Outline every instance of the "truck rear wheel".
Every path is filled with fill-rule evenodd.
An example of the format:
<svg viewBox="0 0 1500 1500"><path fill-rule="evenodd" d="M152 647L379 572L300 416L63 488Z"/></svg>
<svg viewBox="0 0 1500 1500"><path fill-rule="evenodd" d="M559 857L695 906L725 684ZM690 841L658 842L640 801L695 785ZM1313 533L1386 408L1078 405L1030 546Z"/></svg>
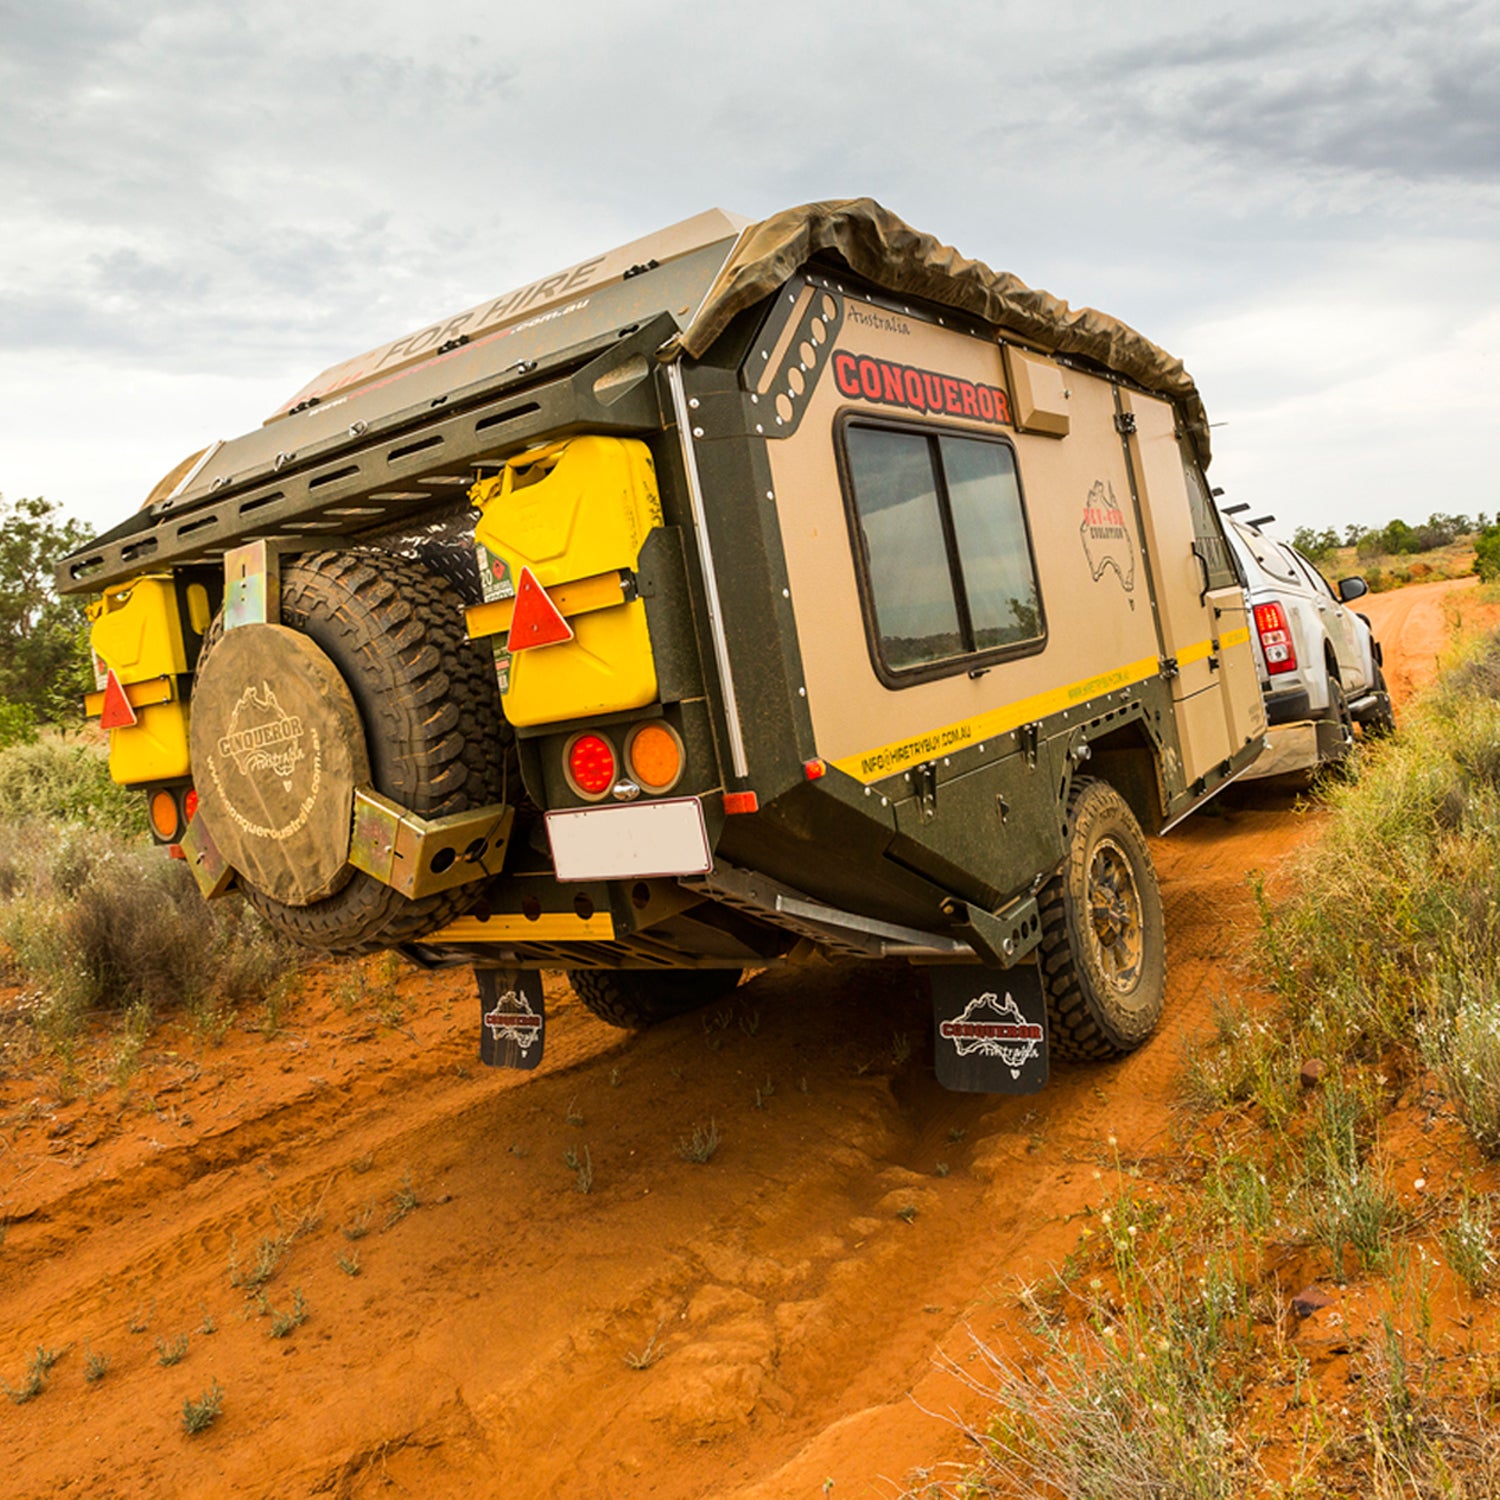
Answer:
<svg viewBox="0 0 1500 1500"><path fill-rule="evenodd" d="M1361 732L1365 738L1384 738L1396 733L1396 719L1386 680L1381 665L1375 666L1372 686L1374 697L1374 705L1360 721Z"/></svg>
<svg viewBox="0 0 1500 1500"><path fill-rule="evenodd" d="M567 970L569 982L582 1004L605 1023L624 1029L643 1029L717 1000L734 991L742 972L736 969L666 970Z"/></svg>
<svg viewBox="0 0 1500 1500"><path fill-rule="evenodd" d="M1165 937L1159 886L1145 838L1127 805L1115 790L1102 780L1082 779L1074 783L1067 807L1067 844L1063 869L1045 885L1039 900L1042 923L1040 961L1047 1000L1051 1051L1062 1058L1103 1060L1123 1056L1150 1036L1161 1014L1165 993Z"/></svg>
<svg viewBox="0 0 1500 1500"><path fill-rule="evenodd" d="M462 604L449 585L412 562L375 549L307 554L284 566L281 587L281 623L312 640L331 661L351 693L363 729L373 787L411 811L431 819L503 801L518 783L489 651L474 647L464 635ZM364 953L425 935L462 912L474 898L467 885L413 901L362 871L351 870L338 890L307 905L288 904L241 880L247 898L274 929L304 945L334 953ZM220 629L213 627L198 671L202 680ZM205 792L204 812L213 813Z"/></svg>

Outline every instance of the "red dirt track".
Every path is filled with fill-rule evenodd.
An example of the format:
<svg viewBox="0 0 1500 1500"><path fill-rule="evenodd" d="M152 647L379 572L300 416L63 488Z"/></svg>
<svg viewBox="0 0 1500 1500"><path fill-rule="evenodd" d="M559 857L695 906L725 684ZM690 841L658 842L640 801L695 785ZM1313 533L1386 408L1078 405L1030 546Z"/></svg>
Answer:
<svg viewBox="0 0 1500 1500"><path fill-rule="evenodd" d="M896 1495L920 1471L963 1459L961 1438L939 1414L976 1400L933 1364L940 1348L963 1362L969 1334L1002 1340L1016 1316L1015 1286L1063 1258L1113 1156L1170 1153L1181 1042L1207 1025L1213 998L1242 984L1235 963L1254 929L1245 871L1275 867L1318 823L1277 795L1245 793L1153 843L1168 911L1170 991L1160 1033L1135 1056L1111 1066L1058 1065L1044 1094L1016 1101L946 1094L932 1080L928 1018L908 975L866 967L762 973L717 1007L632 1039L596 1021L553 979L547 1060L536 1074L491 1074L474 1062L478 1007L469 975L401 972L396 998L346 1009L349 985L336 969L314 969L277 1036L265 1038L250 1017L217 1045L159 1030L125 1090L103 1080L111 1038L102 1032L71 1100L51 1072L0 1071L0 1376L18 1387L36 1346L63 1350L36 1400L0 1403L0 1471L6 1496L274 1496L739 1497ZM1399 706L1440 648L1461 583L1419 586L1370 599ZM270 1310L288 1311L301 1291L308 1318L281 1339L243 1280L263 1238L289 1243L263 1291ZM183 1433L182 1403L219 1381L223 1415L197 1437ZM706 1165L681 1159L678 1142L714 1121L723 1143ZM85 1381L86 1347L112 1361L102 1380ZM182 1333L189 1343L180 1363L159 1362ZM588 1194L566 1155L593 1172Z"/></svg>

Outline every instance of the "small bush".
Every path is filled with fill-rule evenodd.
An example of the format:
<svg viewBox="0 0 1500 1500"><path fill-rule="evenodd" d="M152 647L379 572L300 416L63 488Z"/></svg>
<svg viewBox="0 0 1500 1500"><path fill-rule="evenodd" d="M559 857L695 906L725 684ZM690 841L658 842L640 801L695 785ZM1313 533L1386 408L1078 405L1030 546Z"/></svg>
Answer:
<svg viewBox="0 0 1500 1500"><path fill-rule="evenodd" d="M156 1339L157 1362L164 1367L169 1367L178 1363L187 1355L189 1344L189 1335L183 1334L169 1341L160 1338Z"/></svg>
<svg viewBox="0 0 1500 1500"><path fill-rule="evenodd" d="M192 1435L202 1432L212 1425L221 1413L225 1393L216 1378L200 1395L196 1400L189 1398L184 1400L182 1411L182 1424L185 1432Z"/></svg>
<svg viewBox="0 0 1500 1500"><path fill-rule="evenodd" d="M12 702L0 700L0 750L17 745L34 743L38 736L38 727L35 712L29 704Z"/></svg>
<svg viewBox="0 0 1500 1500"><path fill-rule="evenodd" d="M1476 1142L1487 1155L1500 1156L1500 1008L1500 997L1492 986L1472 981L1459 987L1457 998L1439 998L1433 1005L1422 1034L1424 1057L1441 1076L1455 1099Z"/></svg>
<svg viewBox="0 0 1500 1500"><path fill-rule="evenodd" d="M1474 571L1484 582L1493 582L1500 578L1500 523L1486 528L1476 538L1476 555Z"/></svg>
<svg viewBox="0 0 1500 1500"><path fill-rule="evenodd" d="M56 1040L71 1034L88 1011L145 1007L147 1015L179 1005L204 1019L265 998L283 977L296 951L270 931L238 897L205 904L185 867L155 849L136 846L117 836L76 826L33 823L15 831L8 854L0 861L0 889L11 898L0 916L0 938L9 944L15 969L45 992L48 1001L38 1014L43 1030Z"/></svg>
<svg viewBox="0 0 1500 1500"><path fill-rule="evenodd" d="M988 1395L995 1409L986 1426L967 1432L986 1457L962 1494L1104 1497L1180 1497L1184 1500L1225 1500L1252 1492L1259 1471L1252 1452L1234 1442L1233 1430L1244 1374L1233 1358L1246 1293L1241 1283L1208 1266L1197 1285L1172 1273L1163 1285L1142 1281L1121 1294L1122 1307L1101 1296L1081 1323L1046 1332L1048 1360L1029 1369L976 1341L971 1359L961 1362L940 1356L940 1363L971 1388Z"/></svg>
<svg viewBox="0 0 1500 1500"><path fill-rule="evenodd" d="M677 1147L677 1153L683 1160L697 1164L706 1164L714 1157L721 1143L721 1137L715 1121L710 1120L707 1127L695 1123L691 1137L680 1137Z"/></svg>
<svg viewBox="0 0 1500 1500"><path fill-rule="evenodd" d="M309 1310L302 1291L298 1288L294 1290L292 1306L288 1309L280 1310L273 1310L269 1336L275 1338L284 1338L307 1321Z"/></svg>
<svg viewBox="0 0 1500 1500"><path fill-rule="evenodd" d="M31 743L15 743L0 751L0 822L14 825L37 819L62 820L125 835L145 834L144 798L139 791L119 787L111 780L103 748L82 740L67 740L50 736Z"/></svg>
<svg viewBox="0 0 1500 1500"><path fill-rule="evenodd" d="M1456 1220L1443 1236L1443 1243L1452 1267L1472 1296L1481 1295L1489 1285L1496 1266L1495 1233L1497 1214L1493 1201L1488 1195L1472 1196L1465 1193Z"/></svg>

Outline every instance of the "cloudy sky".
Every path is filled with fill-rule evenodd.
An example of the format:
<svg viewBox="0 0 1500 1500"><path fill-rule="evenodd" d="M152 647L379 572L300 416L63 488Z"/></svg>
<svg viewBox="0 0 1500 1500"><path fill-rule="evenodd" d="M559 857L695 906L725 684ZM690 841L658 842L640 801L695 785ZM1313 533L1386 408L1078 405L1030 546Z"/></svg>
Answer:
<svg viewBox="0 0 1500 1500"><path fill-rule="evenodd" d="M842 0L717 5L708 0L250 3L93 0L0 0L0 493L45 494L99 528L121 519L186 452L251 428L323 366L711 205L757 217L807 199L872 194L916 226L1056 294L1121 316L1186 360L1218 425L1213 481L1291 528L1500 509L1494 462L1500 418L1500 5L1493 0L1231 4Z"/></svg>

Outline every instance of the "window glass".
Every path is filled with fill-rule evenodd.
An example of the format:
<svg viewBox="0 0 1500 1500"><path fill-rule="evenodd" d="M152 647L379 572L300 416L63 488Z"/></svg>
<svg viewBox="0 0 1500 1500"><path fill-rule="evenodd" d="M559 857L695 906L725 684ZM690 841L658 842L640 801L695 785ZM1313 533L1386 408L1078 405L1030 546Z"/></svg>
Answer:
<svg viewBox="0 0 1500 1500"><path fill-rule="evenodd" d="M1193 457L1184 451L1183 461L1187 492L1194 525L1194 549L1208 567L1208 587L1215 589L1236 585L1240 581L1222 531L1214 502L1202 473Z"/></svg>
<svg viewBox="0 0 1500 1500"><path fill-rule="evenodd" d="M1007 446L944 436L939 444L976 650L984 651L1034 638L1041 635L1039 601L1030 558L1013 455Z"/></svg>
<svg viewBox="0 0 1500 1500"><path fill-rule="evenodd" d="M1043 637L1042 611L1028 541L1013 453L1006 444L932 433L850 424L845 430L847 457L881 664L894 673L1036 640Z"/></svg>
<svg viewBox="0 0 1500 1500"><path fill-rule="evenodd" d="M963 646L929 445L924 437L908 433L852 426L848 432L848 451L855 498L866 549L870 585L883 657L893 671L958 655Z"/></svg>
<svg viewBox="0 0 1500 1500"><path fill-rule="evenodd" d="M1293 548L1288 548L1288 550L1307 576L1309 582L1315 591L1331 599L1337 600L1337 595L1321 571L1302 554Z"/></svg>
<svg viewBox="0 0 1500 1500"><path fill-rule="evenodd" d="M1278 580L1290 583L1300 583L1298 571L1276 543L1257 532L1236 523L1237 532L1254 558L1264 571Z"/></svg>

